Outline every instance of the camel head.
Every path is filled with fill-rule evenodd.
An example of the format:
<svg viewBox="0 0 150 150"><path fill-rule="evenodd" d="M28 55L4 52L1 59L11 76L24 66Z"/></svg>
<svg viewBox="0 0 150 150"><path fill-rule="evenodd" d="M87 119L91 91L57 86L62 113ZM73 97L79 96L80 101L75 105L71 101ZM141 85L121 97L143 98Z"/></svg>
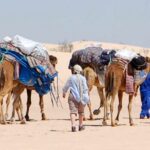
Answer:
<svg viewBox="0 0 150 150"><path fill-rule="evenodd" d="M49 58L50 62L53 66L55 69L55 67L58 62L58 61L57 57L53 56L54 55L49 55Z"/></svg>

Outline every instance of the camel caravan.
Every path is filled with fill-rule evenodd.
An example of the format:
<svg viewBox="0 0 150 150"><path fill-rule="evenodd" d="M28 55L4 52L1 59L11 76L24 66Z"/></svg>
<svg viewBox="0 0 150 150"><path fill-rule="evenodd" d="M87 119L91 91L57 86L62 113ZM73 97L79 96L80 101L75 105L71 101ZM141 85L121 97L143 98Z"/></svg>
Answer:
<svg viewBox="0 0 150 150"><path fill-rule="evenodd" d="M46 120L46 116L44 110L44 101L43 96L48 93L50 93L52 103L56 102L57 104L59 99L58 86L55 95L54 92L54 81L58 76L58 72L54 69L57 64L57 57L49 54L45 47L41 44L37 42L32 41L23 37L17 35L12 38L6 36L0 43L0 110L0 124L6 124L8 120L8 110L11 98L13 98L13 110L12 115L10 121L14 123L15 117L15 112L17 112L18 117L21 123L25 123L25 120L30 121L29 112L31 104L31 95L33 89L39 94L39 101L41 112L41 116L42 120ZM75 65L80 65L83 70L83 74L86 78L89 91L89 95L93 87L96 86L100 100L98 108L93 111L91 104L93 100L88 103L89 112L91 121L94 118L92 114L98 115L102 107L103 109L104 115L102 123L103 125L107 125L107 121L110 117L111 121L111 126L116 126L119 122L119 117L122 107L123 92L126 92L129 96L128 113L129 111L129 122L131 126L133 125L132 110L132 104L133 98L137 93L139 85L143 83L147 76L148 72L150 72L149 58L141 55L129 50L123 49L124 50L104 49L100 47L93 46L82 49L73 52L69 64L68 68L72 70ZM27 108L25 118L23 113L23 107L21 97L21 95L25 88L27 91ZM118 108L118 112L116 118L114 118L114 102L117 94L119 102ZM7 94L6 105L7 105L5 114L3 111L3 99Z"/></svg>
<svg viewBox="0 0 150 150"><path fill-rule="evenodd" d="M102 124L107 126L107 119L109 119L109 109L110 107L111 124L112 126L116 126L118 124L119 120L119 116L122 106L123 91L130 95L129 96L129 103L128 107L129 115L129 122L131 126L135 123L133 123L132 114L132 102L133 98L137 93L138 88L141 83L146 79L147 74L150 70L149 63L149 59L147 56L146 58L142 56L141 55L129 50L117 50L119 51L103 49L99 47L88 47L84 49L76 51L72 54L72 57L69 64L69 69L71 69L75 64L79 64L83 69L83 73L87 80L87 82L89 89L89 93L94 85L95 87L96 85L100 99L100 105L98 109L94 111L94 114L98 114L100 112L100 108L104 106L104 116ZM114 118L113 112L114 110L114 104L115 96L118 95L119 101L118 112L116 117L114 121ZM88 105L90 113L90 119L93 119L93 115L91 107L91 101ZM109 102L110 97L111 101Z"/></svg>
<svg viewBox="0 0 150 150"><path fill-rule="evenodd" d="M47 93L52 91L52 84L54 80L54 79L58 74L56 70L55 71L55 66L57 63L57 58L54 56L49 56L47 50L39 43L30 40L25 38L18 35L17 35L12 38L8 37L5 37L3 41L0 42L0 51L1 57L0 56L1 61L0 68L0 123L2 124L6 124L7 111L6 110L6 115L4 117L3 106L3 100L4 96L8 94L7 101L7 109L10 101L11 93L13 96L14 101L13 104L13 111L11 119L13 121L14 119L15 111L17 111L21 123L25 123L24 114L23 116L22 108L22 104L20 96L22 92L23 92L25 88L27 89L28 99L27 108L26 119L29 120L29 115L28 117L29 109L29 108L31 104L31 90L36 90L37 94L38 92L40 96L40 104L42 116L42 119L46 119L44 112L43 95L47 94Z"/></svg>

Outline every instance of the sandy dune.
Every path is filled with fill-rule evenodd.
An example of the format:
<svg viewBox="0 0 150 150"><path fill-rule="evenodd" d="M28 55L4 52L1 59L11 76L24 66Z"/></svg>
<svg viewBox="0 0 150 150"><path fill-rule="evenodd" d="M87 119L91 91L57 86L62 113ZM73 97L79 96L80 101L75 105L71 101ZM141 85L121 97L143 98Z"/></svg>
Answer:
<svg viewBox="0 0 150 150"><path fill-rule="evenodd" d="M102 126L102 117L103 111L100 115L96 116L94 121L85 121L86 130L82 132L72 133L70 130L69 112L68 108L67 99L61 99L63 105L63 109L55 107L53 108L50 101L50 96L48 95L45 96L45 111L48 119L50 120L45 121L41 121L40 111L38 103L38 95L33 91L32 99L32 103L30 115L34 120L29 122L25 125L21 125L17 122L11 125L0 125L0 149L3 150L90 150L94 149L111 150L135 150L148 149L149 145L150 133L150 120L147 119L143 120L139 119L140 106L141 106L139 93L135 99L133 105L133 115L134 121L136 125L130 128L128 121L128 117L127 104L128 104L127 95L124 96L123 109L120 118L120 125L117 127L106 126ZM57 67L58 72L59 70L59 79L60 95L62 95L62 87L70 74L70 71L66 68L68 68L68 64L71 54L69 53L53 52L49 52L52 54L57 56L59 61ZM97 108L99 103L98 95L95 88L91 94L92 104L93 108ZM26 103L26 91L22 95L24 107ZM86 107L86 116L89 116L88 112ZM117 98L116 100L115 105L117 109ZM11 108L9 112L11 114ZM24 113L25 111L25 106L24 108Z"/></svg>
<svg viewBox="0 0 150 150"><path fill-rule="evenodd" d="M117 50L122 49L128 49L136 52L141 54L145 56L149 56L150 58L150 48L139 47L137 46L129 45L125 44L111 43L102 42L92 41L75 41L77 42L67 43L68 44L72 44L73 48L72 47L72 51L76 51L77 50L82 49L89 46L99 46L105 49L113 49ZM45 43L44 45L48 50L53 51L60 51L60 46L62 45L58 44L47 44Z"/></svg>

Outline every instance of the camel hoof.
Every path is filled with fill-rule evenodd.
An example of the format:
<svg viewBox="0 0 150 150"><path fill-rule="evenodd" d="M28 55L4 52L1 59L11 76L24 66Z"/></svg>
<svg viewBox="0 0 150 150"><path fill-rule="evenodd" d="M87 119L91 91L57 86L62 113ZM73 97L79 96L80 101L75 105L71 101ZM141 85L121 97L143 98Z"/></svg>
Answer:
<svg viewBox="0 0 150 150"><path fill-rule="evenodd" d="M90 120L93 120L94 119L93 115L90 115Z"/></svg>
<svg viewBox="0 0 150 150"><path fill-rule="evenodd" d="M119 121L120 120L115 120L115 125L118 125Z"/></svg>
<svg viewBox="0 0 150 150"><path fill-rule="evenodd" d="M110 125L113 127L115 127L118 126L114 123Z"/></svg>
<svg viewBox="0 0 150 150"><path fill-rule="evenodd" d="M85 117L82 119L85 121L87 121L87 118Z"/></svg>
<svg viewBox="0 0 150 150"><path fill-rule="evenodd" d="M130 126L134 126L133 119L131 119L129 120Z"/></svg>
<svg viewBox="0 0 150 150"><path fill-rule="evenodd" d="M20 123L21 124L26 124L26 122L24 118Z"/></svg>
<svg viewBox="0 0 150 150"><path fill-rule="evenodd" d="M103 120L102 123L103 126L107 126L107 122Z"/></svg>
<svg viewBox="0 0 150 150"><path fill-rule="evenodd" d="M1 121L2 126L3 125L6 125L7 124L6 121Z"/></svg>
<svg viewBox="0 0 150 150"><path fill-rule="evenodd" d="M42 120L46 120L46 117L44 113L42 113Z"/></svg>
<svg viewBox="0 0 150 150"><path fill-rule="evenodd" d="M100 109L95 109L93 112L94 115L96 115L100 114Z"/></svg>
<svg viewBox="0 0 150 150"><path fill-rule="evenodd" d="M11 124L15 123L15 119L13 118L11 118L10 121Z"/></svg>
<svg viewBox="0 0 150 150"><path fill-rule="evenodd" d="M130 123L130 126L135 126L135 124L134 123Z"/></svg>
<svg viewBox="0 0 150 150"><path fill-rule="evenodd" d="M25 117L26 121L30 121L29 116L27 114Z"/></svg>

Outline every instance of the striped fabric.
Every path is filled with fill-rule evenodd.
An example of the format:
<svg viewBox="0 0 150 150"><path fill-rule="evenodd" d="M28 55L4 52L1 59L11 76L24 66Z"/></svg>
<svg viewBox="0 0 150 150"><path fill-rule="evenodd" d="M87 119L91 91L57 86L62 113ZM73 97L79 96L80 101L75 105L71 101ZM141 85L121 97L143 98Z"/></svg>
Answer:
<svg viewBox="0 0 150 150"><path fill-rule="evenodd" d="M127 68L126 71L126 93L129 94L133 94L134 92L134 77L132 75L128 75Z"/></svg>
<svg viewBox="0 0 150 150"><path fill-rule="evenodd" d="M119 64L119 68L120 67L123 69L125 69L127 65L129 62L129 61L118 57L114 57L116 58L113 58L111 63L115 63Z"/></svg>
<svg viewBox="0 0 150 150"><path fill-rule="evenodd" d="M34 57L32 57L36 55L30 56L32 55L27 56L27 55L21 52L19 48L17 48L11 44L10 43L6 43L2 42L4 43L1 42L0 44L0 48L3 48L7 50L11 50L16 52L24 56L25 57L26 57L30 67L33 68L40 65L41 66L48 68L46 69L46 73L50 73L48 74L52 75L56 73L56 71L52 65L51 65L49 61L44 61L47 59L41 60L43 59L38 59ZM13 57L9 55L5 55L5 57L6 59L11 61L15 61L15 57L14 59Z"/></svg>

